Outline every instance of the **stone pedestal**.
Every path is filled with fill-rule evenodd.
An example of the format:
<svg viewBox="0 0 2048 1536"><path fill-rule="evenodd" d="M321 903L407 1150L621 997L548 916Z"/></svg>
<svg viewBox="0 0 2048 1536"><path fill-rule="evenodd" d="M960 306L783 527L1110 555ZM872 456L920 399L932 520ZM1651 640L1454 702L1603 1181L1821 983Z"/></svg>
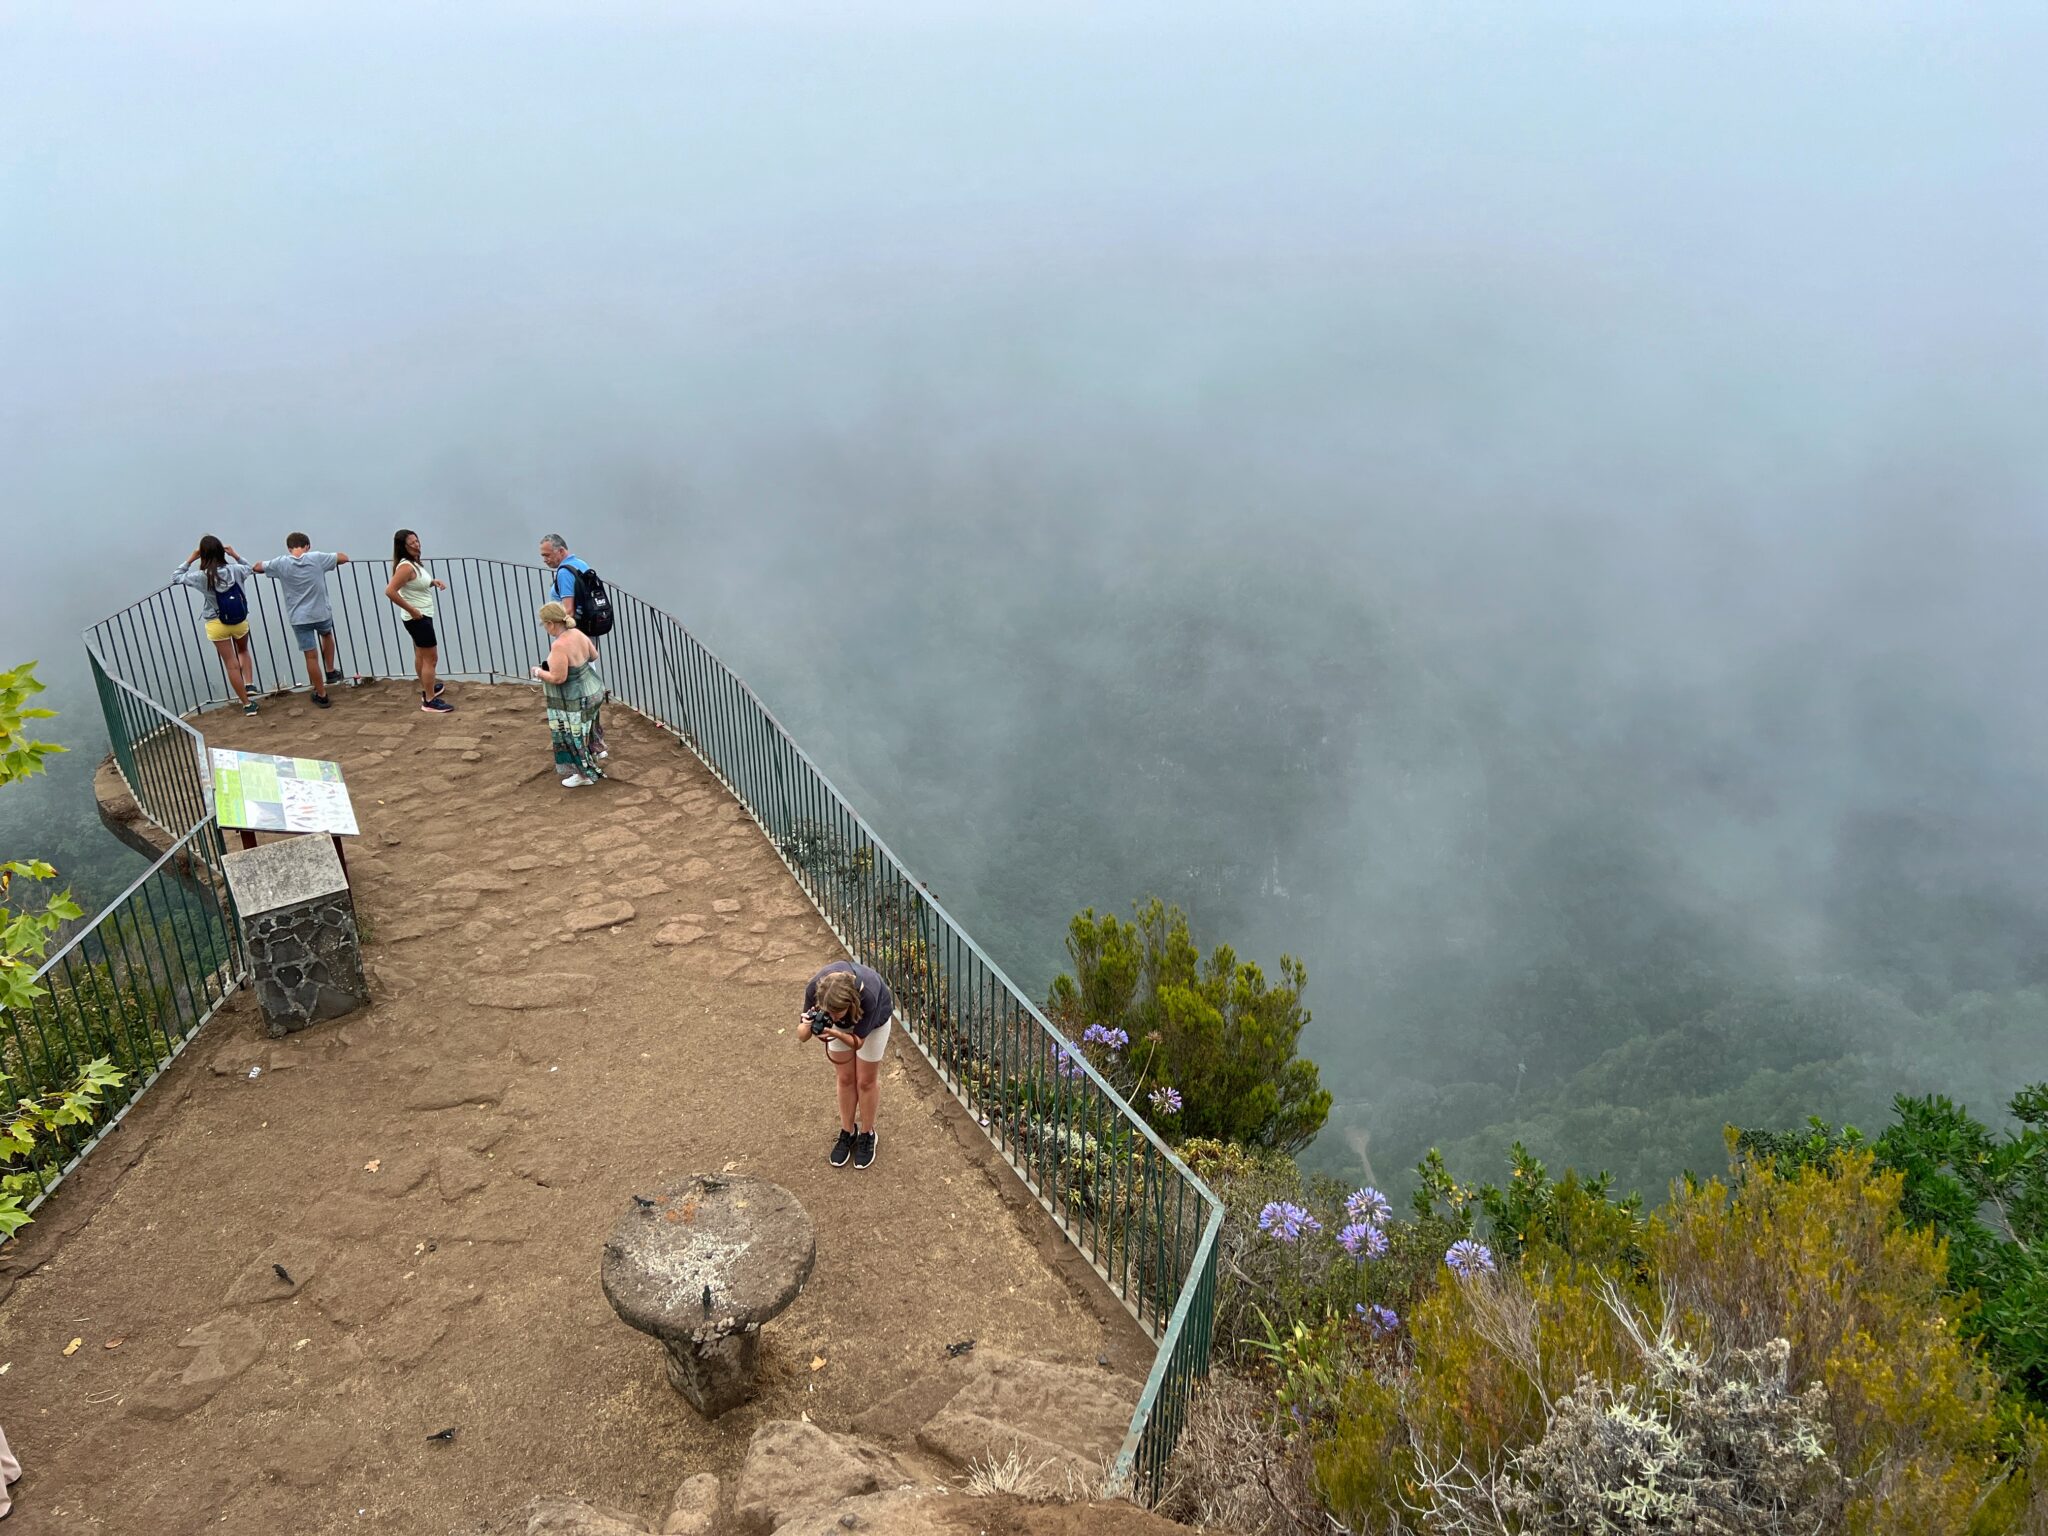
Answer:
<svg viewBox="0 0 2048 1536"><path fill-rule="evenodd" d="M793 1301L812 1274L816 1250L814 1225L800 1203L782 1187L747 1176L700 1176L650 1196L636 1194L605 1245L600 1275L605 1294L623 1321L663 1342L669 1383L707 1418L714 1418L752 1397L759 1363L760 1329Z"/></svg>
<svg viewBox="0 0 2048 1536"><path fill-rule="evenodd" d="M335 848L327 835L309 834L281 839L224 856L225 874L238 911L258 999L273 1038L352 1012L369 1001L352 898Z"/></svg>

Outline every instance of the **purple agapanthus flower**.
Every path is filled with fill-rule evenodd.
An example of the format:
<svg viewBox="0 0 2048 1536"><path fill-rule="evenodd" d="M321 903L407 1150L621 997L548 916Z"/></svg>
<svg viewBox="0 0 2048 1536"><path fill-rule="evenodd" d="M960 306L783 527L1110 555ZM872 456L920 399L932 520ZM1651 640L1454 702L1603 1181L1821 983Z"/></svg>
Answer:
<svg viewBox="0 0 2048 1536"><path fill-rule="evenodd" d="M1373 1337L1382 1339L1391 1336L1401 1326L1398 1314L1391 1308L1378 1304L1368 1305L1361 1303L1354 1306L1354 1313L1366 1326Z"/></svg>
<svg viewBox="0 0 2048 1536"><path fill-rule="evenodd" d="M1305 1235L1322 1230L1320 1222L1303 1207L1292 1202L1276 1201L1268 1203L1262 1210L1258 1220L1260 1229L1280 1241L1292 1244Z"/></svg>
<svg viewBox="0 0 2048 1536"><path fill-rule="evenodd" d="M1086 1042L1103 1045L1113 1052L1122 1052L1129 1044L1129 1035L1123 1028L1092 1024L1085 1029L1082 1039Z"/></svg>
<svg viewBox="0 0 2048 1536"><path fill-rule="evenodd" d="M1152 1091L1150 1101L1155 1111L1164 1114L1178 1114L1183 1106L1182 1096L1177 1090L1169 1086L1163 1086Z"/></svg>
<svg viewBox="0 0 2048 1536"><path fill-rule="evenodd" d="M1337 1241L1354 1259L1383 1257L1388 1250L1388 1238L1382 1229L1369 1223L1357 1222L1341 1228Z"/></svg>
<svg viewBox="0 0 2048 1536"><path fill-rule="evenodd" d="M1055 1068L1061 1078L1069 1080L1076 1080L1085 1076L1085 1070L1080 1056L1069 1046L1062 1045L1055 1060Z"/></svg>
<svg viewBox="0 0 2048 1536"><path fill-rule="evenodd" d="M1460 1239L1446 1251L1445 1262L1460 1279L1468 1280L1481 1273L1493 1273L1496 1267L1493 1255L1486 1246L1470 1239Z"/></svg>
<svg viewBox="0 0 2048 1536"><path fill-rule="evenodd" d="M1354 1191L1345 1201L1346 1211L1353 1221L1382 1227L1391 1217L1391 1206L1386 1196L1373 1187L1367 1186Z"/></svg>

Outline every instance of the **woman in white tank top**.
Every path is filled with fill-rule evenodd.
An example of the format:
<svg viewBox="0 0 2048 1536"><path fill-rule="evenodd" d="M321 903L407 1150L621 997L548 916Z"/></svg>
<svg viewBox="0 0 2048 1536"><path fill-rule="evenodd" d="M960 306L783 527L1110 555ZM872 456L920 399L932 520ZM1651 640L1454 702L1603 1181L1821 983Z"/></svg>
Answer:
<svg viewBox="0 0 2048 1536"><path fill-rule="evenodd" d="M423 560L419 535L410 529L399 529L393 537L393 575L386 588L386 597L406 614L401 622L415 645L415 672L421 691L421 711L440 714L453 713L454 706L441 696L445 686L437 680L438 640L435 625L435 591L447 589L447 582L434 577Z"/></svg>

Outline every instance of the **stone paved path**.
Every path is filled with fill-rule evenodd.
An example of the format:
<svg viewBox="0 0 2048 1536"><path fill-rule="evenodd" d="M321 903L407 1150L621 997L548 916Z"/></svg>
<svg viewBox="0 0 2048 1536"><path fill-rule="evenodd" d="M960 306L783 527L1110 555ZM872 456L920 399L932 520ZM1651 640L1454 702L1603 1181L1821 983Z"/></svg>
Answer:
<svg viewBox="0 0 2048 1536"><path fill-rule="evenodd" d="M331 713L275 698L260 717L204 720L214 744L342 760L364 830L349 849L376 1001L369 1011L271 1043L245 995L203 1035L0 1265L0 1416L27 1469L7 1535L490 1531L533 1491L576 1491L623 1507L653 1509L691 1472L730 1472L756 1423L803 1412L834 1429L970 1337L1009 1351L1143 1375L1151 1347L971 1132L907 1045L885 1064L880 1156L873 1171L831 1170L824 1156L836 1124L828 1068L792 1035L803 980L840 950L756 828L692 757L649 723L620 713L610 726L615 778L591 790L559 789L532 690L455 685L456 715L423 716L396 684L339 691ZM707 1428L664 1383L658 1346L615 1320L597 1285L600 1241L631 1191L726 1165L788 1186L817 1219L817 1281L767 1335L763 1400Z"/></svg>

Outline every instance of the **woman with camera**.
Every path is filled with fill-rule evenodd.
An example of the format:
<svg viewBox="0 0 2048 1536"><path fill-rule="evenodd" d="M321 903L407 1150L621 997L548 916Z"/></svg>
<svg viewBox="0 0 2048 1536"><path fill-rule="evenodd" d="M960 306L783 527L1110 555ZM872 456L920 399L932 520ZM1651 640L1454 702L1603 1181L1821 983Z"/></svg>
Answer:
<svg viewBox="0 0 2048 1536"><path fill-rule="evenodd" d="M798 1040L822 1039L836 1074L840 1130L828 1157L834 1168L852 1164L858 1171L872 1167L876 1152L876 1117L880 1068L891 1032L892 996L882 977L869 967L845 960L826 965L806 983Z"/></svg>

